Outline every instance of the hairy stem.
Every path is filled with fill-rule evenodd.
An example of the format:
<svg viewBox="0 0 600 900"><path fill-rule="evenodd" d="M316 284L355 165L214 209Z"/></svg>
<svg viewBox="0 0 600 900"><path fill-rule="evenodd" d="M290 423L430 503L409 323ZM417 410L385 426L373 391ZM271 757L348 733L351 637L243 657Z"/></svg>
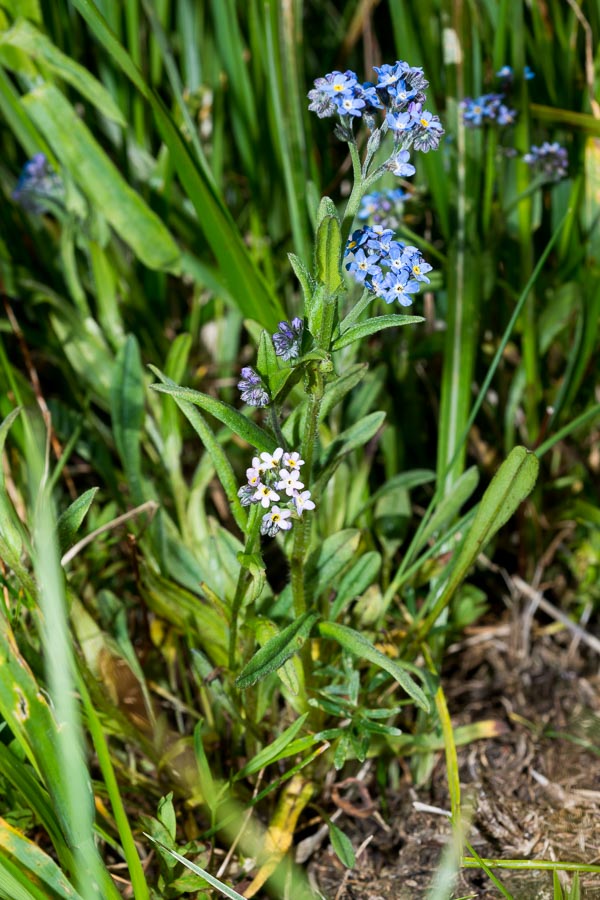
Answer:
<svg viewBox="0 0 600 900"><path fill-rule="evenodd" d="M236 650L239 614L249 582L247 567L242 564L240 568L231 610L231 621L229 642L228 661L229 669L233 672L236 662ZM251 506L244 554L248 555L253 553L258 534L260 519L260 507L256 503Z"/></svg>

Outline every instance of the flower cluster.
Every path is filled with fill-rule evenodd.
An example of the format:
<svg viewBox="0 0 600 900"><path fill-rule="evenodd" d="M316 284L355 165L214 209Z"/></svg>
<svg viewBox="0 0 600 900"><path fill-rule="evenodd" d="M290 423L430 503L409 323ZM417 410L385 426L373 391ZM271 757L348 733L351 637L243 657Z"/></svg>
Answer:
<svg viewBox="0 0 600 900"><path fill-rule="evenodd" d="M378 191L362 196L361 205L356 217L361 221L369 221L375 225L380 225L386 228L397 228L402 218L403 204L409 195L400 188L383 191Z"/></svg>
<svg viewBox="0 0 600 900"><path fill-rule="evenodd" d="M495 122L501 126L510 125L515 121L516 111L508 107L504 102L504 93L492 93L482 95L474 99L466 98L459 104L463 112L463 122L470 127L478 127L489 122Z"/></svg>
<svg viewBox="0 0 600 900"><path fill-rule="evenodd" d="M292 517L297 518L301 517L304 510L313 510L315 506L309 490L303 490L304 485L300 480L300 469L304 462L298 452L286 452L280 446L273 453L263 452L252 460L252 466L246 470L247 482L237 492L243 507L259 503L265 511L260 528L261 534L273 537L280 531L289 531L292 526Z"/></svg>
<svg viewBox="0 0 600 900"><path fill-rule="evenodd" d="M394 232L381 226L367 227L354 231L345 250L346 257L351 254L354 258L345 266L354 279L375 295L382 298L389 304L396 300L404 307L412 304L411 294L418 292L422 283L430 283L427 275L432 269L416 248L394 239Z"/></svg>
<svg viewBox="0 0 600 900"><path fill-rule="evenodd" d="M527 154L523 155L523 161L527 163L532 169L540 174L546 179L550 181L558 181L567 176L568 159L566 149L557 142L551 143L545 142L540 146L532 146Z"/></svg>
<svg viewBox="0 0 600 900"><path fill-rule="evenodd" d="M302 319L296 317L289 323L285 321L280 322L276 333L272 335L272 339L276 355L285 361L297 358L300 354L304 325Z"/></svg>
<svg viewBox="0 0 600 900"><path fill-rule="evenodd" d="M12 194L13 199L29 212L40 214L45 212L55 204L64 201L64 186L60 176L50 170L46 156L42 153L38 153L24 165L15 188Z"/></svg>
<svg viewBox="0 0 600 900"><path fill-rule="evenodd" d="M387 64L373 68L377 75L377 83L360 83L356 74L349 70L345 72L335 71L315 80L315 88L308 93L310 101L309 110L316 112L320 118L338 115L345 127L355 119L364 118L369 128L374 128L376 110L382 110L384 118L382 132L390 130L394 136L396 148L406 149L410 147L426 152L437 147L444 131L439 118L423 108L426 97L425 90L429 86L421 68L409 66L405 61L398 61L392 65Z"/></svg>
<svg viewBox="0 0 600 900"><path fill-rule="evenodd" d="M249 366L241 368L241 378L237 386L241 393L241 400L250 406L259 407L264 407L268 405L270 401L269 394L261 378L255 370Z"/></svg>

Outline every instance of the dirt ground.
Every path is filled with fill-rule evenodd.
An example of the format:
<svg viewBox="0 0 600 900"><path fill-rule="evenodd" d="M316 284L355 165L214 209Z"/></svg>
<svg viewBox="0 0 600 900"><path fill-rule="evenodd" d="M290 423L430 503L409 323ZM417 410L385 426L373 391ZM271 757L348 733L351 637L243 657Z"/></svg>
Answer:
<svg viewBox="0 0 600 900"><path fill-rule="evenodd" d="M480 856L490 858L544 859L600 864L600 680L597 655L556 624L538 625L506 611L501 622L469 629L460 643L450 648L443 683L455 727L483 720L496 720L496 737L475 741L458 749L463 796L472 803L472 821L468 839ZM355 869L346 871L325 842L309 859L310 880L327 900L425 900L450 832L444 817L414 809L414 801L449 809L443 753L438 753L428 787L416 789L407 767L383 817L376 802L365 817L365 799L377 796L372 760L362 772L364 787L356 815L344 803L336 823L351 837L355 851L362 845ZM552 900L551 872L527 873L495 870L515 900ZM501 896L483 871L462 869L452 897L484 900ZM582 876L582 898L600 899L600 875Z"/></svg>

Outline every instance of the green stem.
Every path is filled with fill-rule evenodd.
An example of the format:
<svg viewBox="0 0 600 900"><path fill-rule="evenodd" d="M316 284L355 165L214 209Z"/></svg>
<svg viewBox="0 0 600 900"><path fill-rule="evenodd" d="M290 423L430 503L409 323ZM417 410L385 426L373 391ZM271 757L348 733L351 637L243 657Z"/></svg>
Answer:
<svg viewBox="0 0 600 900"><path fill-rule="evenodd" d="M279 445L284 451L287 447L287 443L284 437L281 429L277 412L274 405L270 404L270 414L271 424Z"/></svg>
<svg viewBox="0 0 600 900"><path fill-rule="evenodd" d="M494 188L497 178L496 163L497 135L495 130L491 129L487 135L483 198L482 223L482 233L484 237L487 236L490 227L492 211Z"/></svg>
<svg viewBox="0 0 600 900"><path fill-rule="evenodd" d="M231 610L231 620L229 644L228 661L230 671L234 671L235 663L239 613L241 608L248 585L247 568L241 564ZM252 554L258 535L260 520L260 505L256 503L251 506L244 555Z"/></svg>
<svg viewBox="0 0 600 900"><path fill-rule="evenodd" d="M356 141L349 142L349 147L353 168L353 187L345 209L342 224L342 248L345 248L353 221L358 211L362 197L367 187L372 181L368 178L363 180L360 157Z"/></svg>
<svg viewBox="0 0 600 900"><path fill-rule="evenodd" d="M291 580L295 615L299 616L306 612L306 604L304 570L306 552L310 533L310 518L302 518L295 530L291 561ZM300 454L304 460L303 476L306 486L310 485L314 452L317 436L319 415L323 392L323 381L320 371L314 369L315 383L310 387L312 391L309 398L306 426Z"/></svg>

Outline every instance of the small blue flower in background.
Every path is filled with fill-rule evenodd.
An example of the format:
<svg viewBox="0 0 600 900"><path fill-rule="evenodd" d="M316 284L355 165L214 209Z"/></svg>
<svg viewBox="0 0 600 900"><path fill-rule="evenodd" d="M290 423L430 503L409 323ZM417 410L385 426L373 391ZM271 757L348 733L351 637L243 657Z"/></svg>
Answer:
<svg viewBox="0 0 600 900"><path fill-rule="evenodd" d="M247 366L242 368L240 373L242 377L237 386L241 393L241 400L250 406L259 407L264 407L268 405L270 401L269 395L263 384L262 380L256 371L251 367Z"/></svg>
<svg viewBox="0 0 600 900"><path fill-rule="evenodd" d="M530 67L526 65L524 69L524 71L523 76L525 80L531 80L535 78L535 73Z"/></svg>
<svg viewBox="0 0 600 900"><path fill-rule="evenodd" d="M513 72L512 67L508 65L504 65L497 73L496 71L496 77L508 83L512 82L513 76Z"/></svg>
<svg viewBox="0 0 600 900"><path fill-rule="evenodd" d="M377 191L363 196L357 216L360 221L371 220L372 224L394 229L398 227L402 219L404 201L410 196L400 188L395 188L384 191ZM400 151L404 153L408 151Z"/></svg>
<svg viewBox="0 0 600 900"><path fill-rule="evenodd" d="M299 357L303 332L303 322L300 318L296 317L289 323L285 321L280 322L276 333L272 335L272 339L276 355L285 361Z"/></svg>
<svg viewBox="0 0 600 900"><path fill-rule="evenodd" d="M558 181L567 176L568 172L568 157L566 149L557 142L551 143L545 142L540 146L532 146L527 154L523 155L523 161L527 163L532 169L549 181Z"/></svg>
<svg viewBox="0 0 600 900"><path fill-rule="evenodd" d="M460 107L463 113L463 122L470 127L478 127L488 122L495 122L500 125L512 124L516 117L516 111L506 106L504 102L504 95L495 93L481 95L474 99L468 97L461 101Z"/></svg>
<svg viewBox="0 0 600 900"><path fill-rule="evenodd" d="M38 214L45 212L64 200L64 185L59 175L51 171L45 154L38 153L24 165L15 188L12 194L13 199L21 205L27 211Z"/></svg>

